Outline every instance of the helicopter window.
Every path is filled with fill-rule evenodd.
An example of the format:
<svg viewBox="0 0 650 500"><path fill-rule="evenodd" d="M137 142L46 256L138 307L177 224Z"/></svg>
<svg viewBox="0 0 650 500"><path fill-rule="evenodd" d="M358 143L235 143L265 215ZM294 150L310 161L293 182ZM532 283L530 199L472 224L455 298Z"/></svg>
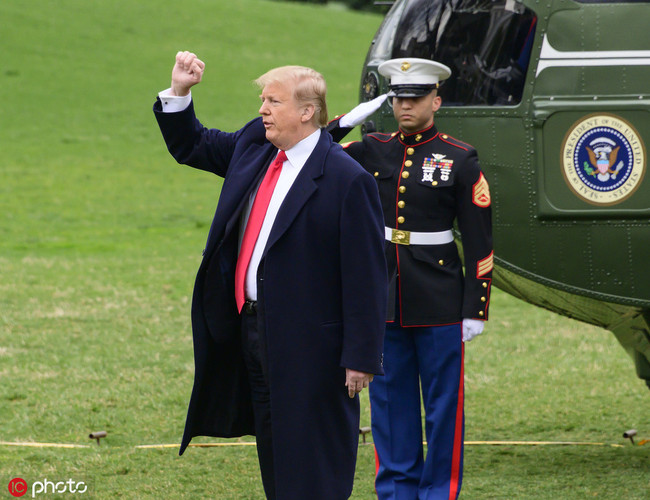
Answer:
<svg viewBox="0 0 650 500"><path fill-rule="evenodd" d="M401 3L393 6L389 15L386 16L379 29L377 35L373 41L373 45L370 52L369 56L374 59L386 60L390 58L391 47L393 42L396 28L396 25L400 18L406 2Z"/></svg>
<svg viewBox="0 0 650 500"><path fill-rule="evenodd" d="M535 32L536 14L522 4L513 0L404 0L405 7L395 33L391 58L414 57L436 60L450 67L453 75L441 85L440 92L445 106L492 105L517 105L521 100Z"/></svg>

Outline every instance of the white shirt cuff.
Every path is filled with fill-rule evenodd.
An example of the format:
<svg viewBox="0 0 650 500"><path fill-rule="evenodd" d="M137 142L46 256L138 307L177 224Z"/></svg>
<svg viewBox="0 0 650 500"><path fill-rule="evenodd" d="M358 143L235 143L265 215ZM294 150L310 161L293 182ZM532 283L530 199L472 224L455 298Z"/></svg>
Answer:
<svg viewBox="0 0 650 500"><path fill-rule="evenodd" d="M185 110L190 104L192 99L191 96L191 92L186 96L179 96L171 95L171 88L159 92L158 97L160 98L162 105L162 111L166 113L179 112Z"/></svg>

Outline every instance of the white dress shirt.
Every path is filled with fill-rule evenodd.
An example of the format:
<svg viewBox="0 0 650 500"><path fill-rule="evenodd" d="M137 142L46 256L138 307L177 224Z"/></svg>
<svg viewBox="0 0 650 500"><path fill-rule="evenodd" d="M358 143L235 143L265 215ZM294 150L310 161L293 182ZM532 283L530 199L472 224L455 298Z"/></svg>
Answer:
<svg viewBox="0 0 650 500"><path fill-rule="evenodd" d="M274 190L257 240L250 261L245 280L245 297L250 300L257 300L257 284L256 277L258 267L276 217L286 196L302 168L318 143L321 131L317 130L286 151L287 159L283 164L282 170ZM191 93L183 97L169 95L171 88L159 93L162 105L163 112L176 112L183 111L191 103ZM241 241L257 190L257 188L250 196L247 207L244 212L240 231L239 244L241 248Z"/></svg>
<svg viewBox="0 0 650 500"><path fill-rule="evenodd" d="M285 198L302 168L313 151L319 139L321 131L317 129L316 131L285 152L288 160L284 162L278 181L275 187L257 240L254 248L246 275L245 284L245 297L250 300L257 300L257 284L256 277L258 267L276 217ZM256 190L250 197L248 205L245 211L243 222L240 233L240 247L244 229L246 225L256 193Z"/></svg>

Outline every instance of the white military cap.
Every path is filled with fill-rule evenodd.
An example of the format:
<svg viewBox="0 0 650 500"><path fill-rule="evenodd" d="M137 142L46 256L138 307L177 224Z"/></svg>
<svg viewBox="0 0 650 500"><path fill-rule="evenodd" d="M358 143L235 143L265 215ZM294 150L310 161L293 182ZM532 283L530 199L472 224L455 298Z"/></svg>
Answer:
<svg viewBox="0 0 650 500"><path fill-rule="evenodd" d="M416 58L401 58L388 60L379 65L378 70L381 75L389 79L389 97L417 97L426 95L439 86L439 82L448 78L451 74L450 68L443 64L431 60Z"/></svg>

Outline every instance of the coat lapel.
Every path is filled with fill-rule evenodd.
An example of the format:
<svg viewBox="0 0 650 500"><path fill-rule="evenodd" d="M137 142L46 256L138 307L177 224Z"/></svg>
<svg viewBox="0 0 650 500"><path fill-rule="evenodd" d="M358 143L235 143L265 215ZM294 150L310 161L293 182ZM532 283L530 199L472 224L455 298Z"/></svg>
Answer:
<svg viewBox="0 0 650 500"><path fill-rule="evenodd" d="M326 157L332 142L330 135L322 130L318 143L300 172L286 196L278 213L270 234L264 253L264 257L268 251L288 229L305 204L318 188L316 179L323 174L324 166Z"/></svg>

